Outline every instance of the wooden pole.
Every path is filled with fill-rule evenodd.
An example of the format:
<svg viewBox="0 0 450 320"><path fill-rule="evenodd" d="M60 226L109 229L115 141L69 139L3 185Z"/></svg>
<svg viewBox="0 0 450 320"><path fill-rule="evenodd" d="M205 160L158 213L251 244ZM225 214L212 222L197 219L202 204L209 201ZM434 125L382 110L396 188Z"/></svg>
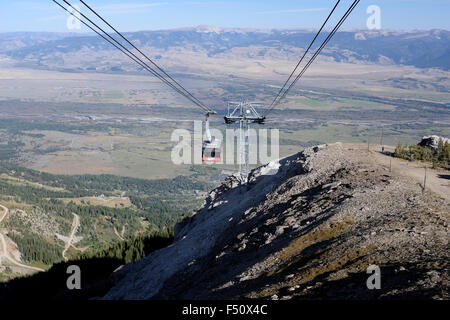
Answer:
<svg viewBox="0 0 450 320"><path fill-rule="evenodd" d="M381 145L383 151L383 143L384 131L384 127L382 127L381 137L380 141L380 145Z"/></svg>
<svg viewBox="0 0 450 320"><path fill-rule="evenodd" d="M427 173L427 168L425 165L424 183L423 184L423 192L424 192L426 187Z"/></svg>

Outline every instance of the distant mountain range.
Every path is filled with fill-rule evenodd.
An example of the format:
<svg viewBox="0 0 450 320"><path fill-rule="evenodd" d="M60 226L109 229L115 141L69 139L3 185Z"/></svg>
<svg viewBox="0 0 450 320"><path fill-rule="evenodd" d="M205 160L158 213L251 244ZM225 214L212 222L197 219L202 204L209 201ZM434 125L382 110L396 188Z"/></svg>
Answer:
<svg viewBox="0 0 450 320"><path fill-rule="evenodd" d="M61 33L39 32L15 32L11 33L0 33L0 53L10 52L16 50L23 48L29 48L34 46L52 41L75 37L83 35L72 33Z"/></svg>
<svg viewBox="0 0 450 320"><path fill-rule="evenodd" d="M450 70L450 32L445 30L413 31L354 31L344 31L337 33L322 54L338 62L396 64L409 65L421 68L439 68L445 70ZM263 58L269 53L273 56L277 52L281 54L298 55L300 49L305 49L315 34L315 30L269 30L231 29L203 26L202 27L170 30L134 32L125 34L141 48L155 48L159 52L173 48L178 48L194 52L204 52L211 57L221 54L228 54L235 48L248 49L248 57ZM88 51L94 54L99 51L114 50L110 45L97 36L82 34L40 33L8 33L0 35L0 56L11 58L19 64L24 61L28 61L27 66L41 67L53 69L59 67L45 62L52 57L64 58L64 55ZM93 66L86 63L83 67L92 71ZM76 71L84 71L78 67ZM157 54L154 58L161 58Z"/></svg>

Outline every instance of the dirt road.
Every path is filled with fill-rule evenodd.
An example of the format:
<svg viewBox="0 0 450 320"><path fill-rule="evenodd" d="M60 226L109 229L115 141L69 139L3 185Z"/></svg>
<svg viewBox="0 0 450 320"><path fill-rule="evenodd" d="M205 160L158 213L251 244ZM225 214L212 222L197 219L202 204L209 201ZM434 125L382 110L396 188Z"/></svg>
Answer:
<svg viewBox="0 0 450 320"><path fill-rule="evenodd" d="M4 258L8 260L13 264L19 267L20 267L36 271L44 272L46 270L39 268L25 265L17 261L12 257L10 255L7 247L7 243L5 238L3 234L0 231L0 241L2 244L2 250L0 254L0 261ZM0 205L0 208L2 208L4 212L1 218L0 219L0 223L3 221L9 212L9 209L2 205Z"/></svg>
<svg viewBox="0 0 450 320"><path fill-rule="evenodd" d="M117 230L115 226L114 228L114 231L116 235L121 241L125 241L125 240L122 235L120 235ZM123 234L123 228L122 230L122 234Z"/></svg>
<svg viewBox="0 0 450 320"><path fill-rule="evenodd" d="M67 250L72 246L73 239L77 230L79 226L79 216L73 213L72 213L74 216L74 221L73 219L71 234L70 232L69 238L65 245L65 247L62 253L62 255L66 262L68 259L65 254L66 254Z"/></svg>
<svg viewBox="0 0 450 320"><path fill-rule="evenodd" d="M418 184L423 188L425 173L425 166L427 166L426 175L427 173L426 180L425 189L430 190L450 202L450 173L443 170L437 170L431 169L431 164L427 164L423 162L416 161L412 162L397 158L381 153L381 147L378 145L372 145L370 148L370 155L376 162L382 165L386 168L391 168L392 173L411 178L413 182ZM367 145L357 144L351 144L350 147L359 149L363 151L367 151ZM394 152L395 147L389 146L385 146L385 152Z"/></svg>
<svg viewBox="0 0 450 320"><path fill-rule="evenodd" d="M2 208L4 212L3 214L0 218L0 223L2 223L2 222L7 215L9 211L10 210L2 205L0 205L0 208Z"/></svg>

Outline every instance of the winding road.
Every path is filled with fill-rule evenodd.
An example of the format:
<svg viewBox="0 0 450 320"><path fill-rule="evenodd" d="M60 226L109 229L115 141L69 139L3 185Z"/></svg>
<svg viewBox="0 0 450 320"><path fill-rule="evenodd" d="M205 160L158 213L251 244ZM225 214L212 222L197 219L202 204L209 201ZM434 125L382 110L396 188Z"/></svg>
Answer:
<svg viewBox="0 0 450 320"><path fill-rule="evenodd" d="M2 250L0 253L0 261L4 258L9 261L16 266L36 271L43 272L46 270L36 267L28 266L21 263L17 261L12 257L10 255L7 249L7 245L6 240L3 234L0 231L0 242L2 242ZM0 205L0 208L2 208L4 212L3 216L0 219L0 223L3 221L9 212L9 209L2 205Z"/></svg>
<svg viewBox="0 0 450 320"><path fill-rule="evenodd" d="M72 229L68 240L65 245L65 247L62 253L62 255L66 262L68 259L65 255L67 251L72 245L73 239L77 230L79 226L79 216L74 213L71 213L74 215L74 219L72 225Z"/></svg>
<svg viewBox="0 0 450 320"><path fill-rule="evenodd" d="M124 241L124 239L118 232L115 226L114 228L114 232L117 237L122 241Z"/></svg>

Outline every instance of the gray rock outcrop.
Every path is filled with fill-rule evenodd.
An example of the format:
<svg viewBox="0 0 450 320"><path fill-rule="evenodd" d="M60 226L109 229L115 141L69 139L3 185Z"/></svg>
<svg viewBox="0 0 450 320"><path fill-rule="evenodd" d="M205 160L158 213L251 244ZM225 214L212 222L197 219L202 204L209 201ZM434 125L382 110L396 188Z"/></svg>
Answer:
<svg viewBox="0 0 450 320"><path fill-rule="evenodd" d="M435 150L438 149L439 143L440 139L441 141L442 139L443 143L450 143L450 139L442 137L440 137L436 135L433 135L429 136L424 136L421 141L418 145L423 146L425 146Z"/></svg>
<svg viewBox="0 0 450 320"><path fill-rule="evenodd" d="M247 298L280 299L348 299L411 298L448 299L448 239L449 233L448 224L450 209L448 202L431 193L422 194L420 186L401 176L395 176L372 159L369 152L347 148L339 143L309 148L297 154L280 160L278 165L271 164L252 170L248 186L240 186L234 176L211 192L203 208L177 225L175 242L170 246L154 253L135 264L125 266L120 272L124 275L103 299L240 299ZM381 290L367 290L367 267L374 264L381 268L382 286Z"/></svg>

